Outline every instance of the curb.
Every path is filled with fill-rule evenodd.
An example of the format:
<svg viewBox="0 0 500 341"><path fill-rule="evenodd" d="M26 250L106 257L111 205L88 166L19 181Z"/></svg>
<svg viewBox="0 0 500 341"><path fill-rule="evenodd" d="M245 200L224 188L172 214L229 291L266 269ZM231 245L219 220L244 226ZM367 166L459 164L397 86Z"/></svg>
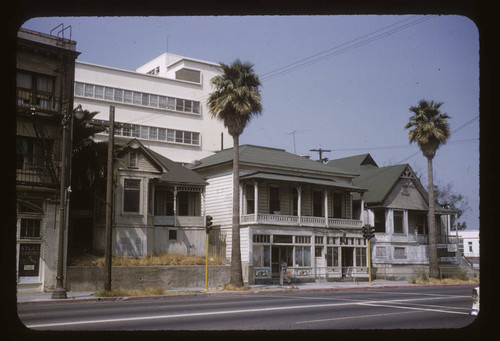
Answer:
<svg viewBox="0 0 500 341"><path fill-rule="evenodd" d="M402 288L417 287L421 288L428 287L468 286L474 287L480 285L477 283L463 283L461 284L410 284L406 285L402 284L394 285L389 284L385 285L346 287L336 287L328 288L324 287L318 288L281 288L255 289L240 291L217 291L199 292L177 293L173 292L172 294L158 295L130 296L104 297L85 297L79 298L55 299L44 299L20 302L16 303L21 304L74 303L81 302L99 302L122 301L130 301L146 299L167 299L170 297L184 297L207 296L232 296L254 294L277 293L306 292L344 291L374 289Z"/></svg>

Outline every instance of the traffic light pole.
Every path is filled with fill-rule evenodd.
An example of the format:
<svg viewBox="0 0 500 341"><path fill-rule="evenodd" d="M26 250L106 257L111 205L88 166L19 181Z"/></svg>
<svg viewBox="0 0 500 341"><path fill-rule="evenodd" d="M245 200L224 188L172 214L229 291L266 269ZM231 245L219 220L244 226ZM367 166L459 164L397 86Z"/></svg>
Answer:
<svg viewBox="0 0 500 341"><path fill-rule="evenodd" d="M209 231L210 230L206 229L206 253L205 275L205 290L203 291L207 292L208 290L208 255L209 237Z"/></svg>
<svg viewBox="0 0 500 341"><path fill-rule="evenodd" d="M370 247L370 239L367 239L367 248L368 264L368 268L369 282L369 286L371 286L371 264Z"/></svg>
<svg viewBox="0 0 500 341"><path fill-rule="evenodd" d="M208 291L208 260L209 252L208 254L209 244L209 233L212 228L213 222L212 223L213 217L209 215L208 214L205 218L206 239L206 247L205 268L205 292Z"/></svg>

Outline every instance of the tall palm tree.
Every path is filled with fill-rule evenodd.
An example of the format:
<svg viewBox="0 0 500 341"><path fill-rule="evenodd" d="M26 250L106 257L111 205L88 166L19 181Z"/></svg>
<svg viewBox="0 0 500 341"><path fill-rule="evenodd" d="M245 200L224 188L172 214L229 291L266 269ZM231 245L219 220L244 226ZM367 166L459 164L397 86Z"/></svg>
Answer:
<svg viewBox="0 0 500 341"><path fill-rule="evenodd" d="M229 65L221 63L222 73L211 80L214 90L209 96L207 103L210 113L214 117L223 122L229 133L233 138L233 202L232 235L231 272L230 284L239 287L243 286L240 244L239 207L239 137L246 126L254 116L261 114L262 110L261 99L259 88L261 85L260 80L253 70L253 65L247 62L243 63L238 59Z"/></svg>
<svg viewBox="0 0 500 341"><path fill-rule="evenodd" d="M437 245L434 203L435 205L433 178L433 167L432 162L437 150L441 144L445 144L450 135L448 119L451 117L445 113L441 113L439 109L443 103L437 103L433 101L420 100L417 106L413 106L408 109L413 114L404 128L409 130L409 139L410 143L416 142L424 155L427 159L428 171L428 200L429 206L428 217L429 239L429 276L433 278L437 278L439 274L437 251Z"/></svg>

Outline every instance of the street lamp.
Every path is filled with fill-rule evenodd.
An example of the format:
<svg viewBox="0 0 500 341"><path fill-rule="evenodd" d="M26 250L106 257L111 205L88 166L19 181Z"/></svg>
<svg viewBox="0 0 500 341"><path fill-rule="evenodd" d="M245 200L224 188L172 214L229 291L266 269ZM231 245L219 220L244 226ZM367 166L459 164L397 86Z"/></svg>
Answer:
<svg viewBox="0 0 500 341"><path fill-rule="evenodd" d="M65 220L66 186L66 170L68 141L67 140L67 128L69 124L71 131L73 128L73 116L80 120L84 117L84 112L80 103L76 108L69 112L66 112L62 119L62 133L61 156L60 187L59 227L58 238L57 274L56 275L56 288L52 295L51 299L63 299L67 298L66 290L63 283L64 275L64 238ZM70 140L70 145L73 143Z"/></svg>

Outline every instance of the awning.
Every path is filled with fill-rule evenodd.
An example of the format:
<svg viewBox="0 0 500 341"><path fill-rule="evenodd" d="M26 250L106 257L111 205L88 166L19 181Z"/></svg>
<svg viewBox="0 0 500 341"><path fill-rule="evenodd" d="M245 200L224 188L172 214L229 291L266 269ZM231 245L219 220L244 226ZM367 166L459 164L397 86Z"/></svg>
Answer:
<svg viewBox="0 0 500 341"><path fill-rule="evenodd" d="M303 183L334 188L346 190L354 192L364 192L368 190L358 187L354 186L348 183L342 182L338 182L334 180L308 177L288 175L279 174L271 173L257 172L252 174L244 175L240 176L240 180L251 180L253 179L258 180L260 179L265 180L269 180L282 181L296 183Z"/></svg>

